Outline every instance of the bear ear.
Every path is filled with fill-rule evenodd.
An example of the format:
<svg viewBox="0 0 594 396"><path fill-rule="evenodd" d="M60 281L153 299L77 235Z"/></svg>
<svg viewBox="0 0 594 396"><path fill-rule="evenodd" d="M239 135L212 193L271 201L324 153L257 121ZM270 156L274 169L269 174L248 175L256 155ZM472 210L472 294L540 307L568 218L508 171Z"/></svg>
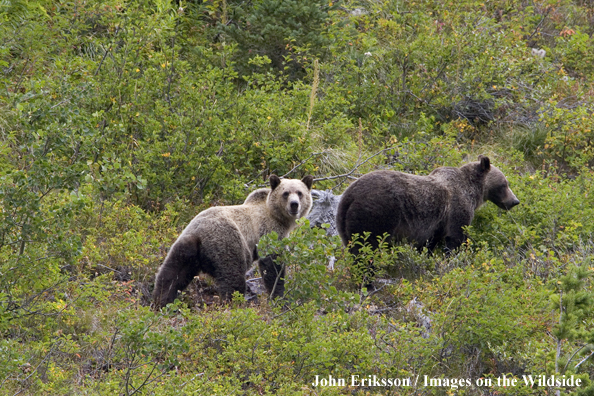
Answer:
<svg viewBox="0 0 594 396"><path fill-rule="evenodd" d="M478 156L479 165L479 169L483 172L485 172L489 170L490 168L490 160L488 157L481 155Z"/></svg>
<svg viewBox="0 0 594 396"><path fill-rule="evenodd" d="M276 189L281 182L280 178L276 175L272 174L269 178L270 185L272 190Z"/></svg>
<svg viewBox="0 0 594 396"><path fill-rule="evenodd" d="M310 190L312 189L313 181L313 177L312 175L308 175L302 178L304 179L300 180L307 186L308 190Z"/></svg>

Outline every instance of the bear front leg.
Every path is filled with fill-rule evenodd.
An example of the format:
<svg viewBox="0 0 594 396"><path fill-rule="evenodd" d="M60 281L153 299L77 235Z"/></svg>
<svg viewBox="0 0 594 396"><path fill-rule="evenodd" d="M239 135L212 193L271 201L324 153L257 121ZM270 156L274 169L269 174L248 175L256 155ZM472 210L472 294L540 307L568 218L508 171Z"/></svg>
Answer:
<svg viewBox="0 0 594 396"><path fill-rule="evenodd" d="M433 252L439 241L438 237L435 237L435 236L430 239L423 245L417 244L416 247L419 253L422 253L423 249L426 248L430 256Z"/></svg>
<svg viewBox="0 0 594 396"><path fill-rule="evenodd" d="M466 241L467 237L464 232L463 228L470 225L474 214L471 212L464 211L460 213L455 213L456 216L452 215L449 219L448 226L445 233L445 252L447 257L448 257Z"/></svg>
<svg viewBox="0 0 594 396"><path fill-rule="evenodd" d="M278 257L275 253L262 258L258 258L258 266L267 291L270 295L271 299L284 296L285 286L284 284L285 280L285 266L281 264L277 264L274 260Z"/></svg>
<svg viewBox="0 0 594 396"><path fill-rule="evenodd" d="M453 235L446 236L445 241L445 252L448 257L453 253L453 251L460 247L465 240L466 240L466 236L462 230L462 228L458 229Z"/></svg>
<svg viewBox="0 0 594 396"><path fill-rule="evenodd" d="M233 293L237 291L244 295L245 295L246 289L245 270L243 273L239 273L229 272L216 276L215 278L218 288L219 295L222 301L227 301L231 300ZM243 264L241 268L246 268Z"/></svg>
<svg viewBox="0 0 594 396"><path fill-rule="evenodd" d="M155 309L159 309L174 301L177 297L178 291L184 290L198 273L199 269L198 261L199 257L199 240L189 238L184 239L178 239L171 248L156 277L155 286L153 297Z"/></svg>

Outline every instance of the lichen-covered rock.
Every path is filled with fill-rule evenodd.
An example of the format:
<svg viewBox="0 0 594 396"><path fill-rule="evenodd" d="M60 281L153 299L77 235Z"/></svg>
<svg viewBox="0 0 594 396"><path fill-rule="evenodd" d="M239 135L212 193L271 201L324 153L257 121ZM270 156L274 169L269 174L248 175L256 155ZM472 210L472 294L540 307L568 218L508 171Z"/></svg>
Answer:
<svg viewBox="0 0 594 396"><path fill-rule="evenodd" d="M338 232L336 228L336 215L339 203L342 195L335 195L329 190L322 191L313 189L311 193L313 199L312 208L307 218L309 220L312 227L318 227L324 224L329 224L329 226L326 230L328 236L338 235Z"/></svg>

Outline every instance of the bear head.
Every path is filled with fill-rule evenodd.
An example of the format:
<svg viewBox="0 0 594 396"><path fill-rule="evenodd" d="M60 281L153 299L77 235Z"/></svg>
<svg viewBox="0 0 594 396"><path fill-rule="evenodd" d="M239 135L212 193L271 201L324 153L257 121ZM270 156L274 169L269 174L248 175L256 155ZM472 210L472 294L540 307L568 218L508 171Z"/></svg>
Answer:
<svg viewBox="0 0 594 396"><path fill-rule="evenodd" d="M486 176L483 192L484 192L484 200L492 202L502 209L508 210L521 203L509 187L509 184L504 174L497 168L489 163L489 159L483 156L479 156L479 161L482 165L486 161L488 164L489 170Z"/></svg>
<svg viewBox="0 0 594 396"><path fill-rule="evenodd" d="M267 199L267 205L274 213L288 220L295 220L308 214L312 205L311 190L313 182L313 176L309 175L300 180L294 179L281 179L275 175L271 175L269 179L271 188L270 192Z"/></svg>

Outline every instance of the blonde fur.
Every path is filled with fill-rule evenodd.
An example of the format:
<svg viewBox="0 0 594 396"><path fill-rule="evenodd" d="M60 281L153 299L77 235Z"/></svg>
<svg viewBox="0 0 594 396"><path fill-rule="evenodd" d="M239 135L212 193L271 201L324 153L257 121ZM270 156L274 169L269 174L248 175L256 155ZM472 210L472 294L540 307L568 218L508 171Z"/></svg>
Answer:
<svg viewBox="0 0 594 396"><path fill-rule="evenodd" d="M273 174L270 178L271 188L258 189L251 193L241 205L213 207L198 214L183 231L171 248L156 277L154 297L155 307L159 308L173 301L177 295L178 290L183 290L200 271L214 277L223 298L229 298L234 291L245 292L245 272L254 260L258 260L256 246L262 236L275 231L281 239L285 237L296 227L296 220L308 214L312 204L311 191L313 179L310 175L301 180L289 179L281 180ZM276 264L270 259L266 261L268 267L276 270ZM265 285L270 292L270 285Z"/></svg>

